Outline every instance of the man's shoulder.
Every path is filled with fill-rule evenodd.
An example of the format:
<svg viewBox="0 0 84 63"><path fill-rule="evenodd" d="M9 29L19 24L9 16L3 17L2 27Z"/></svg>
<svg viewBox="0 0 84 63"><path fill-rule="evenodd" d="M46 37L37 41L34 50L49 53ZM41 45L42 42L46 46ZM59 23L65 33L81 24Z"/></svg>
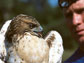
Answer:
<svg viewBox="0 0 84 63"><path fill-rule="evenodd" d="M84 53L80 51L79 52L79 48L71 57L67 59L64 63L84 63Z"/></svg>
<svg viewBox="0 0 84 63"><path fill-rule="evenodd" d="M70 58L67 60L63 62L65 63L84 63L84 57L78 59Z"/></svg>

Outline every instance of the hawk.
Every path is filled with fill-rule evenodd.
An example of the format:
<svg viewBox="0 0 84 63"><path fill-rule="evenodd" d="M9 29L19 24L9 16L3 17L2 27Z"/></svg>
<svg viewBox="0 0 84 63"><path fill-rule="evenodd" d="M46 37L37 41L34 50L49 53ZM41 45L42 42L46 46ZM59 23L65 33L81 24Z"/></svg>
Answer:
<svg viewBox="0 0 84 63"><path fill-rule="evenodd" d="M24 15L25 14L21 14L17 16L11 20L4 35L5 38L3 44L5 41L5 51L6 51L4 55L5 61L7 63L61 63L62 59L63 49L62 41L63 42L61 37L59 33L55 31L53 31L49 32L45 38L43 38L41 33L43 30L43 29L36 19L30 16ZM3 57L2 55L1 57Z"/></svg>

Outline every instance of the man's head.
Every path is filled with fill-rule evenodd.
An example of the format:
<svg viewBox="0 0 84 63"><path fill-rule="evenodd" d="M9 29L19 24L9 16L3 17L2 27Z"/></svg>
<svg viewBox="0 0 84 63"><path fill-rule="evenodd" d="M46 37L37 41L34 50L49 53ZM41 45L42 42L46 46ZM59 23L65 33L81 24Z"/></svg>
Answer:
<svg viewBox="0 0 84 63"><path fill-rule="evenodd" d="M72 34L72 35L77 41L80 45L84 45L84 0L59 0L59 4L63 11L66 19L66 22Z"/></svg>

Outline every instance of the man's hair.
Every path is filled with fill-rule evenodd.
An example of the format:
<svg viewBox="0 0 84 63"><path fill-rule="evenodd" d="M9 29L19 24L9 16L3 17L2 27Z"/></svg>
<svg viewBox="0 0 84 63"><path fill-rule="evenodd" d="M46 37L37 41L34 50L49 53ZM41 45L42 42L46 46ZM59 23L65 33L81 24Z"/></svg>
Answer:
<svg viewBox="0 0 84 63"><path fill-rule="evenodd" d="M72 3L76 2L78 0L58 0L58 3L61 8L65 8L69 7Z"/></svg>

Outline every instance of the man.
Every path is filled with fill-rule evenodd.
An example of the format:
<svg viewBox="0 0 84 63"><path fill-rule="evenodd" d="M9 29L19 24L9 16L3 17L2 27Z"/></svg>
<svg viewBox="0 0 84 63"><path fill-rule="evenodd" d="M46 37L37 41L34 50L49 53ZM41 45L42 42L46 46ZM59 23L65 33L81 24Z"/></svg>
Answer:
<svg viewBox="0 0 84 63"><path fill-rule="evenodd" d="M84 63L84 0L59 0L59 4L63 11L66 19L66 24L67 22L68 27L70 30L72 35L79 45L79 46L76 52L68 59L63 63Z"/></svg>

